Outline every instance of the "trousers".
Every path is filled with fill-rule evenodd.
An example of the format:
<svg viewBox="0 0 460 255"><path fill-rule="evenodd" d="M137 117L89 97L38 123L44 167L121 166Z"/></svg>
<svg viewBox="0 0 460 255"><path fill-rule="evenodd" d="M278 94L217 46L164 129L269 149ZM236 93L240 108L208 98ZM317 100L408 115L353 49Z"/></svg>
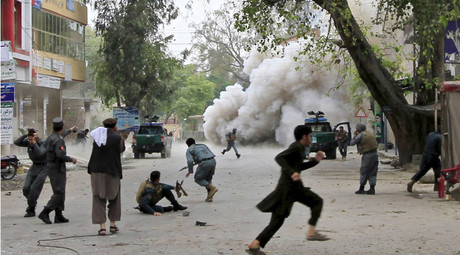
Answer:
<svg viewBox="0 0 460 255"><path fill-rule="evenodd" d="M29 208L35 208L37 204L37 201L40 195L47 176L48 176L48 170L44 164L43 165L33 164L29 170L26 177L22 191L23 191L23 195L27 198L27 203Z"/></svg>
<svg viewBox="0 0 460 255"><path fill-rule="evenodd" d="M295 202L299 202L309 207L311 211L311 216L308 222L309 225L317 226L316 225L321 213L323 205L323 199L315 193L308 189L305 189L305 191L299 194L296 194L294 198ZM263 230L256 238L260 243L260 247L264 247L273 236L282 226L286 218L286 216L275 214L277 213L272 213L271 218L269 223Z"/></svg>

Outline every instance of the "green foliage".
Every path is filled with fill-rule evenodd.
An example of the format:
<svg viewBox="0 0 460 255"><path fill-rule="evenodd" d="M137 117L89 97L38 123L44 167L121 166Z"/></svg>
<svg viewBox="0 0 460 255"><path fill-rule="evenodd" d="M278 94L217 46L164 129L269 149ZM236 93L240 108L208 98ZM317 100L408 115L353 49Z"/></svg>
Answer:
<svg viewBox="0 0 460 255"><path fill-rule="evenodd" d="M118 105L123 104L136 107L150 112L162 102L172 95L175 88L168 82L174 71L180 65L179 61L167 55L166 50L168 39L158 33L159 27L177 16L177 10L172 0L141 0L137 1L127 0L111 1L94 1L94 8L99 12L95 24L97 33L103 38L99 51L100 59L95 66L97 85L97 93L102 99L105 104L110 104L115 99Z"/></svg>
<svg viewBox="0 0 460 255"><path fill-rule="evenodd" d="M199 115L203 114L206 107L210 104L214 97L215 84L207 80L207 79L203 74L195 73L186 78L184 86L178 91L175 101L172 106L175 113L181 118L187 117L193 115Z"/></svg>

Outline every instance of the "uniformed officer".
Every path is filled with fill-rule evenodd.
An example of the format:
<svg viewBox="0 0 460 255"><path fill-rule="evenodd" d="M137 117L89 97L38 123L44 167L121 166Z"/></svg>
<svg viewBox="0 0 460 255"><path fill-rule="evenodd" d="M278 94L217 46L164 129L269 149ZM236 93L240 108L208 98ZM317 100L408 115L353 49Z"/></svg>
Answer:
<svg viewBox="0 0 460 255"><path fill-rule="evenodd" d="M62 118L57 117L53 119L53 133L46 139L45 146L47 153L47 165L49 177L53 192L53 194L41 213L37 216L48 225L52 223L49 217L49 213L54 210L55 212L55 216L54 223L66 223L70 221L63 216L62 212L64 209L65 196L66 178L66 162L71 162L76 165L77 160L66 155L66 149L65 142L62 137L64 122Z"/></svg>
<svg viewBox="0 0 460 255"><path fill-rule="evenodd" d="M35 217L35 208L39 197L41 192L48 173L46 166L46 156L45 141L42 139L40 139L37 133L33 128L29 128L28 133L23 135L16 140L14 144L21 147L27 147L28 154L33 163L27 174L24 184L23 189L23 195L26 197L28 206L26 210L24 217Z"/></svg>
<svg viewBox="0 0 460 255"><path fill-rule="evenodd" d="M359 190L354 193L356 194L364 194L375 195L375 187L377 178L378 166L377 141L373 133L366 131L366 125L362 123L358 123L355 130L353 139L350 141L350 145L357 145L358 152L363 155L360 170L360 185ZM368 180L371 188L367 191L363 190Z"/></svg>
<svg viewBox="0 0 460 255"><path fill-rule="evenodd" d="M187 138L186 143L189 147L186 152L187 163L189 172L186 175L186 177L193 173L193 168L194 164L198 164L194 178L196 183L206 188L207 194L206 202L213 202L213 195L219 190L211 184L213 176L215 171L216 163L215 156L206 145L202 144L196 144L194 138Z"/></svg>
<svg viewBox="0 0 460 255"><path fill-rule="evenodd" d="M227 152L231 150L231 148L233 148L238 159L241 155L239 154L237 149L235 139L236 141L236 134L237 130L235 127L233 130L225 135L227 142L227 148L223 149L222 154L223 155Z"/></svg>

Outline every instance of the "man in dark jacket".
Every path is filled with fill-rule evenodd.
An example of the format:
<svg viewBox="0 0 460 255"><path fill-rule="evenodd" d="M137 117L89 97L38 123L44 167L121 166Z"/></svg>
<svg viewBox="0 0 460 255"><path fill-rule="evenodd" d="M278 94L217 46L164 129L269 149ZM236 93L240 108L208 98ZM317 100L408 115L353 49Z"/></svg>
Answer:
<svg viewBox="0 0 460 255"><path fill-rule="evenodd" d="M22 147L27 147L28 154L33 163L27 174L24 184L23 189L23 195L27 198L27 202L28 206L26 210L24 217L35 217L35 208L42 189L47 176L48 176L48 171L46 167L46 156L45 141L39 138L38 134L33 128L29 128L28 133L18 138L14 143L16 145Z"/></svg>
<svg viewBox="0 0 460 255"><path fill-rule="evenodd" d="M289 146L289 148L277 155L275 159L277 163L281 166L281 175L276 189L258 204L257 208L263 212L271 212L272 214L269 225L249 244L247 252L251 254L265 254L259 249L264 247L271 238L283 224L285 219L289 216L292 206L295 202L299 202L311 208L311 217L309 221L309 229L306 235L307 240L312 241L324 241L330 239L316 231L316 225L321 213L323 203L323 199L302 184L300 173L301 171L312 167L319 163L324 157L324 153L319 151L313 160L308 162L304 162L305 154L305 147L310 145L312 141L312 132L311 128L304 125L300 125L295 128L294 133L296 141Z"/></svg>
<svg viewBox="0 0 460 255"><path fill-rule="evenodd" d="M426 143L422 157L419 170L411 179L407 186L407 191L412 192L413 185L419 180L427 173L430 168L434 168L433 169L435 176L434 192L438 190L438 179L440 176L441 165L439 157L441 153L441 149L442 139L440 132L440 127L436 131L429 133L426 139Z"/></svg>
<svg viewBox="0 0 460 255"><path fill-rule="evenodd" d="M92 224L100 224L99 235L106 235L106 207L108 207L108 216L110 223L110 232L114 233L119 230L115 223L116 221L120 221L121 217L120 182L122 176L121 153L125 151L125 144L123 139L118 133L117 120L113 118L109 118L103 121L104 127L100 127L92 131L89 135L94 139L92 153L88 165L88 172L91 176L91 184L93 196L92 215Z"/></svg>
<svg viewBox="0 0 460 255"><path fill-rule="evenodd" d="M67 157L65 142L62 136L64 132L63 125L64 127L64 120L58 117L53 119L53 133L46 139L45 144L47 161L46 168L48 169L48 173L53 192L53 194L41 213L37 217L47 224L51 224L52 223L49 217L49 213L54 210L55 212L55 216L54 223L66 223L70 221L62 215L62 211L64 211L66 179L66 162L71 162L76 165L77 161L76 158Z"/></svg>

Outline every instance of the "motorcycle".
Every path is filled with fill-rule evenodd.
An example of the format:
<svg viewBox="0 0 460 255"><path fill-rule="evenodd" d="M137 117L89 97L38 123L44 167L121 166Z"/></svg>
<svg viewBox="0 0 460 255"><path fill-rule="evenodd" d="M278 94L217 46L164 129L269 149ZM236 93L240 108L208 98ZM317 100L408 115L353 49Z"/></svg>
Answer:
<svg viewBox="0 0 460 255"><path fill-rule="evenodd" d="M9 155L5 156L1 156L1 178L4 180L11 180L16 175L19 163L19 161L15 155Z"/></svg>

